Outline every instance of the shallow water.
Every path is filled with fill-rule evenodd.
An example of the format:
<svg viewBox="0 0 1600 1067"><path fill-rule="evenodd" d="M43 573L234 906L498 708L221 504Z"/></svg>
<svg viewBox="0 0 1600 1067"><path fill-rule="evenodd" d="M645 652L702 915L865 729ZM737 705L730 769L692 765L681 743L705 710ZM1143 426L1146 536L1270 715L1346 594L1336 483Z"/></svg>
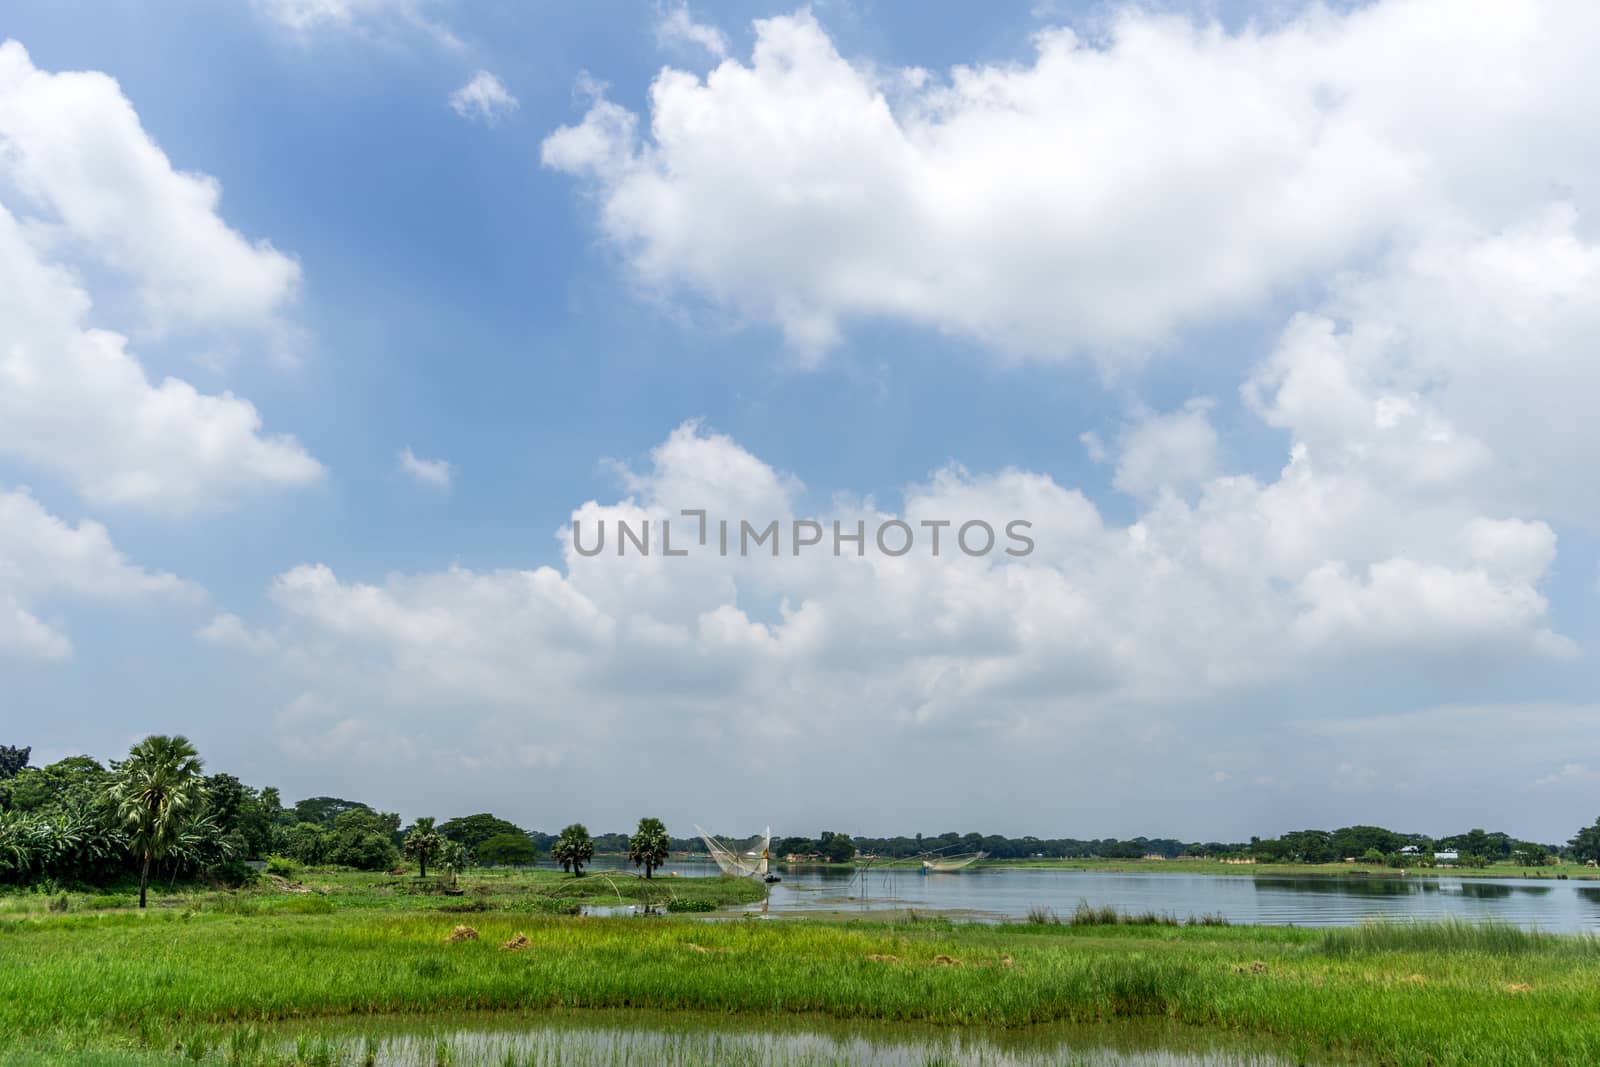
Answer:
<svg viewBox="0 0 1600 1067"><path fill-rule="evenodd" d="M771 887L768 903L738 910L771 914L854 913L909 909L988 921L1026 918L1032 908L1046 908L1065 919L1081 903L1134 913L1157 912L1181 919L1218 914L1234 924L1323 926L1350 925L1369 920L1433 920L1452 916L1470 921L1497 920L1559 932L1600 932L1600 885L1550 879L1481 879L1440 876L1380 877L1282 877L1146 872L1085 871L981 866L960 872L924 875L916 868L881 868L860 874L826 869L783 870L783 881ZM708 861L675 859L662 872L698 876L716 872Z"/></svg>
<svg viewBox="0 0 1600 1067"><path fill-rule="evenodd" d="M1302 1060L1282 1055L1270 1047L1160 1022L1085 1026L1044 1026L1002 1030L940 1028L899 1024L851 1024L822 1019L751 1020L683 1013L585 1011L540 1013L522 1016L456 1016L424 1028L405 1019L365 1021L355 1028L328 1030L282 1042L285 1051L327 1049L330 1062L360 1063L371 1053L373 1063L385 1067L431 1067L444 1061L456 1067L585 1067L620 1064L660 1067L724 1064L746 1067L817 1067L862 1064L910 1067L1044 1067L1048 1065L1132 1065L1136 1067L1274 1067Z"/></svg>

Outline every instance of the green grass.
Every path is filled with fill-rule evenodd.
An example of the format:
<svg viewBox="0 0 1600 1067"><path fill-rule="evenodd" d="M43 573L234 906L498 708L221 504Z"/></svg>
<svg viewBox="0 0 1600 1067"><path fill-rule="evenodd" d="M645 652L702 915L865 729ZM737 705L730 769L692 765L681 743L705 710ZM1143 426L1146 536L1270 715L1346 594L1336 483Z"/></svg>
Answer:
<svg viewBox="0 0 1600 1067"><path fill-rule="evenodd" d="M1463 954L1468 953L1499 957L1535 955L1554 958L1565 957L1600 960L1600 937L1560 935L1493 921L1477 923L1448 918L1440 921L1421 923L1367 923L1353 927L1329 929L1323 936L1322 947L1327 954L1345 957L1391 952Z"/></svg>
<svg viewBox="0 0 1600 1067"><path fill-rule="evenodd" d="M725 877L673 877L669 872L647 880L632 872L612 870L590 871L580 878L552 869L478 869L453 888L448 878L379 874L334 868L311 868L298 871L291 879L263 877L253 886L235 891L200 885L154 885L150 896L157 910L221 911L239 915L318 914L337 909L431 911L468 914L489 911L518 911L548 914L571 914L581 905L648 905L679 910L713 910L757 903L765 897L765 888L756 880ZM68 913L135 908L137 897L116 887L73 891L23 890L0 896L0 916L64 911Z"/></svg>
<svg viewBox="0 0 1600 1067"><path fill-rule="evenodd" d="M450 1012L618 1008L1012 1027L1056 1021L1159 1020L1227 1033L1273 1036L1296 1054L1328 1053L1393 1064L1593 1064L1600 1059L1600 954L1591 941L1452 923L1333 931L1219 926L917 923L573 918L499 912L465 915L349 907L322 914L235 914L205 910L27 915L0 919L0 1063L62 1050L141 1053L203 1043L218 1050L241 1028L288 1024L309 1032L322 1022L402 1014L422 1021ZM475 926L479 939L445 943L457 921ZM500 944L521 932L529 939L525 951L503 951Z"/></svg>

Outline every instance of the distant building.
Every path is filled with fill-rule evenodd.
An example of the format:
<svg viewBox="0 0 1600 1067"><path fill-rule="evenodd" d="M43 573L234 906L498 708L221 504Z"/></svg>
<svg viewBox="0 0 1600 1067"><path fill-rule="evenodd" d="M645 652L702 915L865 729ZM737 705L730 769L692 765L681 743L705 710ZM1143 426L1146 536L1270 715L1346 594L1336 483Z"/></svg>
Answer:
<svg viewBox="0 0 1600 1067"><path fill-rule="evenodd" d="M1399 854L1403 856L1415 856L1420 854L1420 849L1414 845L1408 845L1399 850Z"/></svg>
<svg viewBox="0 0 1600 1067"><path fill-rule="evenodd" d="M1453 863L1459 861L1459 852L1453 851L1436 851L1433 855L1436 862L1447 863Z"/></svg>

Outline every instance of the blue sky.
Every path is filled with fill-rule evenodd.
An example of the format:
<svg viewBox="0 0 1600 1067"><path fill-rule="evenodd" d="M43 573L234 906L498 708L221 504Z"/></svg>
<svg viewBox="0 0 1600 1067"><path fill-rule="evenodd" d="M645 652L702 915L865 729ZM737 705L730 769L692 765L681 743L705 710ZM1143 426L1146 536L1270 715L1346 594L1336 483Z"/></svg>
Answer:
<svg viewBox="0 0 1600 1067"><path fill-rule="evenodd" d="M110 757L145 731L185 730L216 765L296 794L334 792L415 814L493 810L531 826L626 825L644 805L678 823L750 821L795 829L1228 837L1362 821L1444 833L1479 824L1556 841L1593 817L1596 558L1593 419L1594 154L1580 45L1600 29L1584 5L1552 3L1452 19L1440 3L979 7L466 5L424 0L296 0L148 6L21 1L0 16L0 204L18 227L0 251L39 294L12 307L13 376L0 375L0 524L0 658L7 742ZM865 564L571 560L563 530L574 516L667 515L711 498L750 518L876 515L1022 516L1036 523L1038 559ZM98 329L117 332L153 387L169 376L260 416L251 429L204 406L168 409L74 350ZM496 89L488 111L451 103L475 79ZM407 473L405 449L437 472Z"/></svg>

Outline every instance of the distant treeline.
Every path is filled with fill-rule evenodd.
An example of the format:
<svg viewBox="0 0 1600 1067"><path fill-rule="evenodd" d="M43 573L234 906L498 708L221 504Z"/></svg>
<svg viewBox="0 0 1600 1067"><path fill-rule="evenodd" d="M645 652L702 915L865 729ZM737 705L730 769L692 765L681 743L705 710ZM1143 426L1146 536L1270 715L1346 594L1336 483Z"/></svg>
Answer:
<svg viewBox="0 0 1600 1067"><path fill-rule="evenodd" d="M397 814L354 800L321 795L285 805L276 789L252 787L225 773L205 775L197 752L192 759L194 806L180 833L154 852L143 841L128 795L142 766L138 751L106 765L88 756L73 756L42 767L31 766L29 748L0 746L0 883L105 881L137 870L149 858L162 876L206 876L225 881L248 880L253 874L248 862L279 856L306 864L389 870L402 865L409 829ZM844 863L866 855L892 859L983 851L997 859L1137 859L1148 856L1253 859L1261 862L1326 863L1349 859L1400 866L1425 866L1435 862L1435 853L1455 853L1448 861L1475 867L1504 862L1530 867L1556 860L1600 860L1599 819L1563 845L1533 843L1478 829L1439 838L1369 826L1301 831L1243 842L1188 842L1169 838L1093 839L1022 837L949 832L932 836L869 837L836 831L773 838L774 858ZM463 847L471 862L488 865L523 865L551 855L557 835L523 827L487 812L447 819L425 830ZM604 833L592 837L595 853L626 854L630 847L627 833ZM697 836L669 837L673 852L705 853L705 845Z"/></svg>

